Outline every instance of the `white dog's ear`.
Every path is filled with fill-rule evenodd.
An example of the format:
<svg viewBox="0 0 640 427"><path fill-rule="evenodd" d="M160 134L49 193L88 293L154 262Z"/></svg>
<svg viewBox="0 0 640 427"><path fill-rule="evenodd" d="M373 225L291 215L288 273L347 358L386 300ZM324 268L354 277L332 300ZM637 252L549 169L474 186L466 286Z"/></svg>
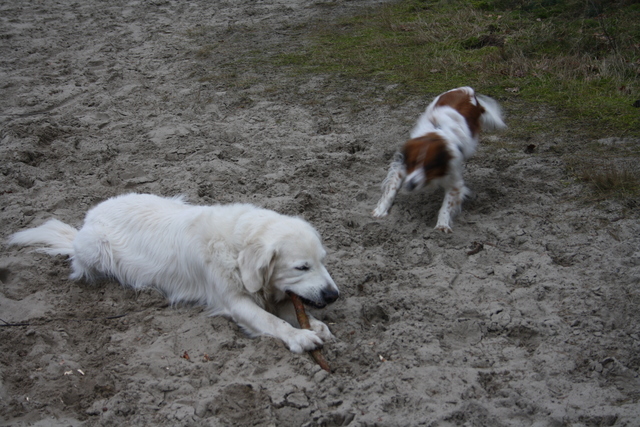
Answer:
<svg viewBox="0 0 640 427"><path fill-rule="evenodd" d="M275 266L276 256L276 250L267 248L262 245L253 245L239 252L238 263L242 281L245 287L250 293L254 293L258 291L269 282Z"/></svg>

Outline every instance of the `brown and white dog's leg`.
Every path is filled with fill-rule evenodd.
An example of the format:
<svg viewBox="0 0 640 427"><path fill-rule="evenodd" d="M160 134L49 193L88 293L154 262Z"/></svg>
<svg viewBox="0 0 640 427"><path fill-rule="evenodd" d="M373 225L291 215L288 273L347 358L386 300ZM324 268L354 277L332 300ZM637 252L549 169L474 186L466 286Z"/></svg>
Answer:
<svg viewBox="0 0 640 427"><path fill-rule="evenodd" d="M452 229L451 226L453 217L461 210L461 206L465 196L470 192L461 180L459 182L452 186L446 191L444 200L438 215L438 221L435 229L448 233L452 233Z"/></svg>
<svg viewBox="0 0 640 427"><path fill-rule="evenodd" d="M382 184L382 195L376 207L372 213L373 216L377 218L383 217L387 215L392 205L396 195L403 183L406 176L404 161L403 157L400 153L396 153L392 162L387 176Z"/></svg>

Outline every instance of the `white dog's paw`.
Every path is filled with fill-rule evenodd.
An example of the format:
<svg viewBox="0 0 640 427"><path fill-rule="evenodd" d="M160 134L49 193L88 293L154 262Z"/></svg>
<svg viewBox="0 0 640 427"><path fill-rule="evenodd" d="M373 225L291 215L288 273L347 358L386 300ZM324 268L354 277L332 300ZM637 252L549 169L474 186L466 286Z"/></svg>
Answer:
<svg viewBox="0 0 640 427"><path fill-rule="evenodd" d="M310 327L324 342L331 341L335 338L326 324L316 319L309 316Z"/></svg>
<svg viewBox="0 0 640 427"><path fill-rule="evenodd" d="M444 232L445 234L449 234L453 232L452 228L448 225L444 224L439 224L434 228L437 230Z"/></svg>
<svg viewBox="0 0 640 427"><path fill-rule="evenodd" d="M290 336L284 339L285 343L292 352L297 353L304 353L302 352L313 350L323 345L323 341L315 331L304 329L294 329Z"/></svg>

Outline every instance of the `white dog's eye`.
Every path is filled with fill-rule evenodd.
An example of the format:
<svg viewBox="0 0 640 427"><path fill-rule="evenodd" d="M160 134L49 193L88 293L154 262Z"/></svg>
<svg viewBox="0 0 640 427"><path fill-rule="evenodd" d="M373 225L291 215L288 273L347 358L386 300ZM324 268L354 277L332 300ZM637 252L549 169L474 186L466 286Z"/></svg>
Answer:
<svg viewBox="0 0 640 427"><path fill-rule="evenodd" d="M295 269L301 271L306 271L310 269L310 267L309 266L305 264L305 265L300 266L296 266Z"/></svg>

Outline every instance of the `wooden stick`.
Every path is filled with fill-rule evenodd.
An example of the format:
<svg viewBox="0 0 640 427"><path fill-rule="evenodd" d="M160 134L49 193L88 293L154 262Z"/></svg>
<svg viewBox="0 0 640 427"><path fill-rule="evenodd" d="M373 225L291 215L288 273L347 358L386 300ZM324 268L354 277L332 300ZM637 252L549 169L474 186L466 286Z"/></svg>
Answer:
<svg viewBox="0 0 640 427"><path fill-rule="evenodd" d="M289 292L288 294L292 301L296 314L299 323L302 329L311 329L309 320L307 315L305 311L304 305L299 297L293 293ZM328 364L322 354L320 349L314 349L309 352L319 366L327 372L332 372Z"/></svg>
<svg viewBox="0 0 640 427"><path fill-rule="evenodd" d="M473 255L479 253L483 248L483 243L479 242L474 242L474 246L471 250L467 252L467 255Z"/></svg>

